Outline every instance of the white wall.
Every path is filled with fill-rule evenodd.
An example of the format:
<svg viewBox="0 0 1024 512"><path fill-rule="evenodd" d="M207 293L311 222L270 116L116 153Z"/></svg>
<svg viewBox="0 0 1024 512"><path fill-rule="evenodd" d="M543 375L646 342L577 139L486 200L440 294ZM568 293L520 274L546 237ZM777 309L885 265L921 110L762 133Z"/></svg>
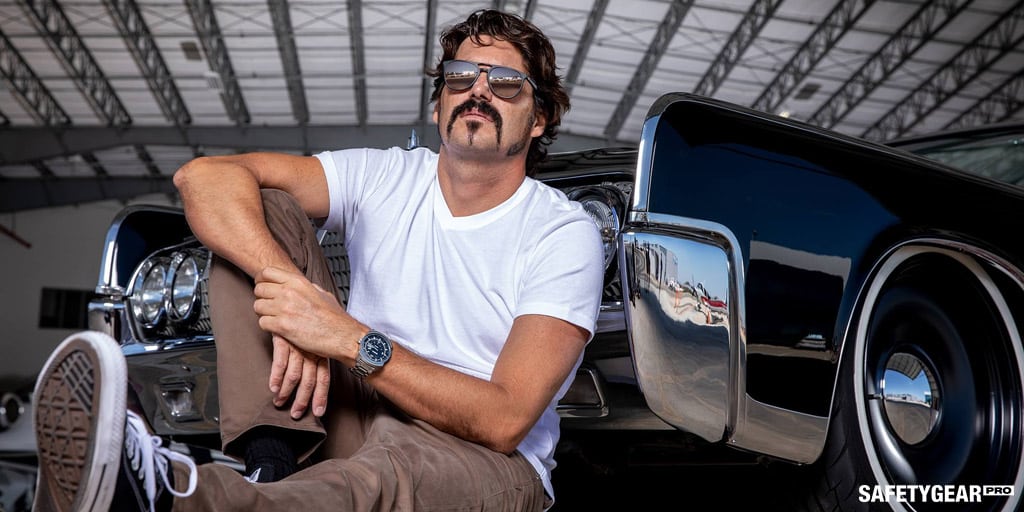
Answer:
<svg viewBox="0 0 1024 512"><path fill-rule="evenodd" d="M41 290L45 287L93 291L96 287L103 241L110 222L123 206L119 201L105 201L74 206L33 210L0 214L0 223L32 245L28 248L8 236L0 233L0 334L0 379L33 379L49 354L65 337L76 331L38 327ZM165 195L141 197L133 203L170 204Z"/></svg>

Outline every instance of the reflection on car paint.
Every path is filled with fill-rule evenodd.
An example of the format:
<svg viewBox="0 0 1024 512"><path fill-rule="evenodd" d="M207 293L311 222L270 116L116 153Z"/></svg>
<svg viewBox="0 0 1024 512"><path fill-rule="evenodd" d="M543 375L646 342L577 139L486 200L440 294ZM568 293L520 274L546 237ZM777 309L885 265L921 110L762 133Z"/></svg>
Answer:
<svg viewBox="0 0 1024 512"><path fill-rule="evenodd" d="M729 403L730 317L727 296L729 288L727 256L723 249L698 241L661 234L632 231L623 236L629 286L631 294L627 306L634 360L640 387L652 411L666 422L711 440L721 439L729 422Z"/></svg>

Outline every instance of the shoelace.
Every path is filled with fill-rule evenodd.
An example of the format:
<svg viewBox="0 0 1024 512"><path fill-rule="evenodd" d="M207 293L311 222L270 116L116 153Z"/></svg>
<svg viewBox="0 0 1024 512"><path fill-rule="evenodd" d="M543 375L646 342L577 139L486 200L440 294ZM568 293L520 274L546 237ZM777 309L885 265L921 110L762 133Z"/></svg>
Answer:
<svg viewBox="0 0 1024 512"><path fill-rule="evenodd" d="M163 446L160 438L149 433L143 420L130 410L127 415L125 446L128 451L131 470L135 472L143 483L147 497L150 503L150 512L154 511L157 492L157 484L156 477L158 473L163 482L164 487L174 496L183 497L191 495L195 490L197 483L197 471L194 461L185 455L173 451ZM169 480L168 473L169 461L177 461L186 465L189 469L189 481L187 490L180 492L174 489Z"/></svg>

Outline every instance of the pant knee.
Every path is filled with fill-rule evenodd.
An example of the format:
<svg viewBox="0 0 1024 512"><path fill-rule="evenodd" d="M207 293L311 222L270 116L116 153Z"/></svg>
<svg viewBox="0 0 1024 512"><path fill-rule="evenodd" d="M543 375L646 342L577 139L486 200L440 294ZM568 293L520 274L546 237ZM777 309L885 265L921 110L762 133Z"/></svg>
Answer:
<svg viewBox="0 0 1024 512"><path fill-rule="evenodd" d="M265 219L270 232L278 243L288 254L299 269L305 271L312 255L318 253L319 247L313 226L296 199L289 193L275 189L261 189L261 193Z"/></svg>
<svg viewBox="0 0 1024 512"><path fill-rule="evenodd" d="M308 224L308 220L301 206L295 198L290 193L277 189L260 189L265 218L273 231L274 227L271 223L280 224L293 222L298 223Z"/></svg>

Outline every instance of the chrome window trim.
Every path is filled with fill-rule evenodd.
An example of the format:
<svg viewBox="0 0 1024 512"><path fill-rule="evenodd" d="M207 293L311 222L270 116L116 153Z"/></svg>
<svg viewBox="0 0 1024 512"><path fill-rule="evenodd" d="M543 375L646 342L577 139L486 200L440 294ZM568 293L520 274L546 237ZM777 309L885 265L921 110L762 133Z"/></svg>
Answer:
<svg viewBox="0 0 1024 512"><path fill-rule="evenodd" d="M628 218L630 222L639 221L648 210L650 189L650 182L652 173L654 142L654 136L661 117L660 113L649 117L644 123L639 143L637 165L634 177L634 188Z"/></svg>

